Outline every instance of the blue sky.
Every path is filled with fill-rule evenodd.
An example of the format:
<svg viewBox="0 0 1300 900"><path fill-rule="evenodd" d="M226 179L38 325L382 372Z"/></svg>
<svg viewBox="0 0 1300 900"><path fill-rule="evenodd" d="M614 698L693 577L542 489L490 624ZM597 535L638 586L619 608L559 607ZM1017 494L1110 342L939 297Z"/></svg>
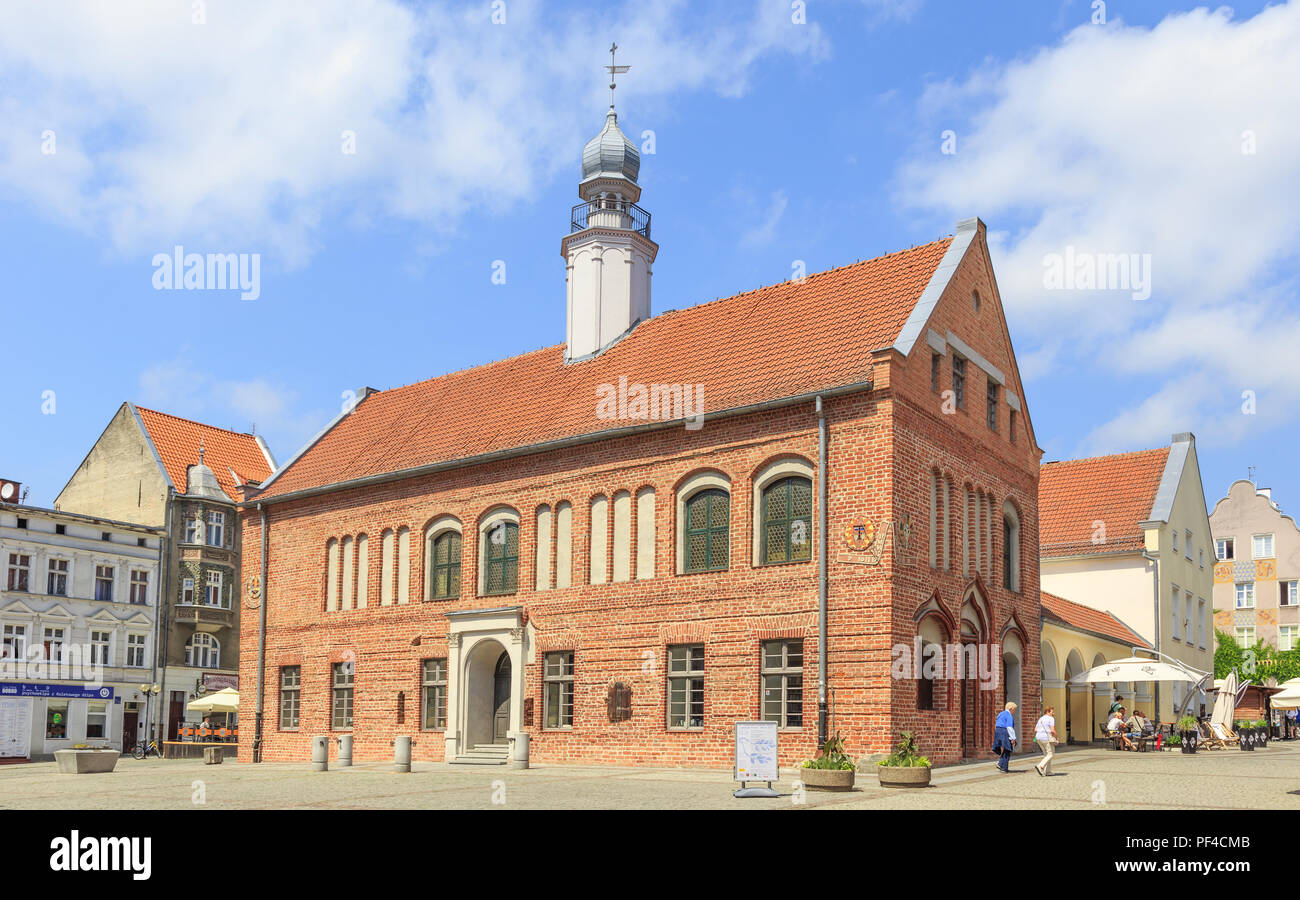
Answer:
<svg viewBox="0 0 1300 900"><path fill-rule="evenodd" d="M985 219L1037 436L1048 460L1160 446L1176 431L1195 431L1210 504L1252 465L1285 510L1300 500L1293 447L1300 430L1296 235L1300 184L1300 5L1237 4L1231 11L1168 3L1109 3L1103 24L1086 1L978 4L916 0L808 0L803 25L789 2L540 4L505 0L505 24L492 23L493 3L318 2L307 7L208 0L198 24L191 2L120 3L113 14L91 1L0 8L0 259L5 330L0 475L31 485L30 503L49 505L122 400L263 435L283 461L337 412L347 389L396 386L564 341L564 267L558 251L576 195L580 148L603 124L609 42L632 67L616 92L621 125L634 140L653 130L656 152L644 154L640 180L660 250L654 277L655 313L789 279L795 259L812 272L939 238L969 214ZM260 253L262 293L154 290L152 257L179 244L194 252ZM1067 249L1150 258L1151 296L1137 301L1130 291L1045 290L1044 257ZM505 261L505 284L492 283L495 260ZM342 152L343 131L355 135L356 154Z"/></svg>

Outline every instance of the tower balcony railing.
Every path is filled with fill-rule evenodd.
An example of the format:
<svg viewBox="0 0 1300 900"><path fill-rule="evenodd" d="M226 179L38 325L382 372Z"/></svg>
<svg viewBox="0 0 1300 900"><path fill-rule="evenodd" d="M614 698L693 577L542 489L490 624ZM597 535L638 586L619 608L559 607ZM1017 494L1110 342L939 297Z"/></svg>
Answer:
<svg viewBox="0 0 1300 900"><path fill-rule="evenodd" d="M594 227L602 227L633 231L650 240L651 216L648 212L631 202L613 198L599 198L573 206L571 216L571 233Z"/></svg>

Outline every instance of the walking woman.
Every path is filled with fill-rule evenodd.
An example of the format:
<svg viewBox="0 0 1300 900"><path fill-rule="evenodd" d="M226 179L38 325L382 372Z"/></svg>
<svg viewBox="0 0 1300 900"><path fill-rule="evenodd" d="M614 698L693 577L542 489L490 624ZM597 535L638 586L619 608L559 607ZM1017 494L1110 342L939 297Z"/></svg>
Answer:
<svg viewBox="0 0 1300 900"><path fill-rule="evenodd" d="M1004 773L1010 773L1009 764L1010 757L1016 742L1016 738L1014 726L1014 711L1017 707L1016 703L1008 700L1003 710L996 719L993 752L999 753L998 769Z"/></svg>
<svg viewBox="0 0 1300 900"><path fill-rule="evenodd" d="M1050 768L1054 755L1054 749L1058 741L1055 729L1054 710L1052 706L1047 706L1035 727L1035 739L1043 753L1043 758L1034 766L1041 776L1051 776Z"/></svg>

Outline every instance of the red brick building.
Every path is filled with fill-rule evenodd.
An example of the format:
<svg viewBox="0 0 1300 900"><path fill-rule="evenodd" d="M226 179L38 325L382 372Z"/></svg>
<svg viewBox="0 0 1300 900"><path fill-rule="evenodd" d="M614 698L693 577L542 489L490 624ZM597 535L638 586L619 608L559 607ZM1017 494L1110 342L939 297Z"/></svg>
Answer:
<svg viewBox="0 0 1300 900"><path fill-rule="evenodd" d="M987 250L983 223L964 220L952 238L688 309L648 317L649 216L636 205L636 166L612 119L584 154L584 180L569 239L569 340L561 345L392 390L368 392L244 503L244 585L263 578L264 647L251 609L242 619L243 728L261 692L261 759L306 760L312 735L352 733L358 759L391 759L394 735L412 734L416 760L442 760L528 744L533 762L722 766L731 763L733 722L771 717L780 723L780 762L787 766L816 753L819 706L854 756L886 750L908 729L936 762L988 753L994 714L1006 698L1023 699L1021 716L1032 723L1038 706L1037 447ZM905 663L920 644L965 645L984 665L961 679L917 678ZM636 263L598 271L593 302L589 268L594 252ZM819 596L825 595L825 642L819 640Z"/></svg>

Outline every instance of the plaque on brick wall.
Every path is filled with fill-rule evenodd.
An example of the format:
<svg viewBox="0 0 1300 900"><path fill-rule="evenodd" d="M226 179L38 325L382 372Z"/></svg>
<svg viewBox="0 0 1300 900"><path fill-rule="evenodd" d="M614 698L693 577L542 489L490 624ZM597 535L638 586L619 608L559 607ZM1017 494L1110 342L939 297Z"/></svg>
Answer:
<svg viewBox="0 0 1300 900"><path fill-rule="evenodd" d="M531 698L525 698L523 706L523 723L524 727L532 727L534 718L534 700Z"/></svg>
<svg viewBox="0 0 1300 900"><path fill-rule="evenodd" d="M632 714L631 707L631 698L632 694L630 686L620 682L611 685L608 690L607 701L607 710L609 722L620 722L630 720Z"/></svg>

